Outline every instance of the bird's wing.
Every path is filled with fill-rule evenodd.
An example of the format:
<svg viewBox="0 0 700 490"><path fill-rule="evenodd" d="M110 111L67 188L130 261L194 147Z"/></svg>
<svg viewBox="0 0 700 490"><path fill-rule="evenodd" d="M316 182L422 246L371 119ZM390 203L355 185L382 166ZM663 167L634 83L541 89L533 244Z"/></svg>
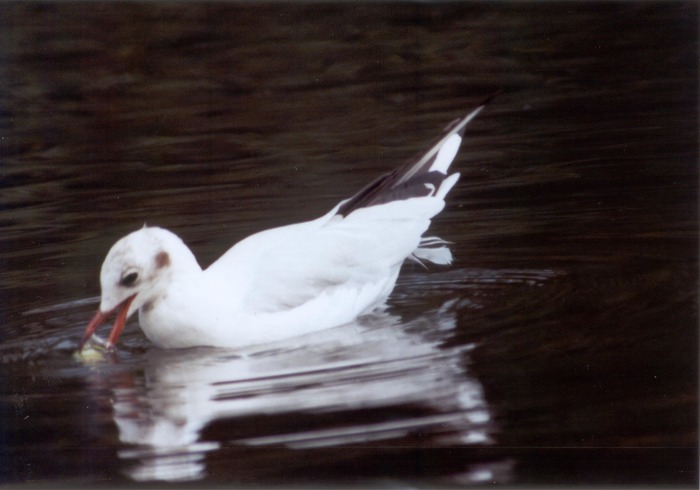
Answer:
<svg viewBox="0 0 700 490"><path fill-rule="evenodd" d="M483 108L489 99L463 118L454 121L428 150L396 170L381 177L352 197L342 202L326 215L316 220L269 230L256 234L240 242L209 268L216 273L234 274L246 308L255 312L272 312L295 308L323 295L342 289L359 292L367 285L385 283L390 289L403 261L409 257L448 264L452 256L447 249L436 251L424 246L440 244L439 239L432 238L422 241L422 236L429 226L431 218L443 209L445 196L460 177L458 173L447 175L449 167L457 153L465 127Z"/></svg>
<svg viewBox="0 0 700 490"><path fill-rule="evenodd" d="M443 198L454 183L441 187L442 183L451 176L447 175L448 170L455 157L461 143L465 128L498 93L495 93L486 99L475 109L461 119L456 119L445 128L440 136L435 139L427 151L421 153L393 171L383 175L372 182L351 198L341 202L338 213L345 216L360 208L378 205L394 200L398 200L429 195L440 188Z"/></svg>
<svg viewBox="0 0 700 490"><path fill-rule="evenodd" d="M361 209L344 218L336 216L314 229L306 223L276 229L251 237L250 253L246 259L248 265L254 264L255 276L251 274L245 302L246 308L266 312L295 308L323 294L330 294L339 289L346 289L350 298L354 290L358 295L366 285L379 285L393 279L403 261L419 246L422 234L430 225L430 217L444 206L442 199L428 198L429 202L422 200L397 201L380 206Z"/></svg>

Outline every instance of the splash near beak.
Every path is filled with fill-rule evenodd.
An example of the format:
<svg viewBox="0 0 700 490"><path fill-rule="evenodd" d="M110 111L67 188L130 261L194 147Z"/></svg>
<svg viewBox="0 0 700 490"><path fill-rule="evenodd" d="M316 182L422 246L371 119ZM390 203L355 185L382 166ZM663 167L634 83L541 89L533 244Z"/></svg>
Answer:
<svg viewBox="0 0 700 490"><path fill-rule="evenodd" d="M106 346L108 350L114 349L118 338L124 328L130 306L137 294L134 294L111 310L107 312L98 311L88 325L80 343L78 351L81 351L86 343L92 336L98 327L108 319L115 311L120 310L111 331Z"/></svg>

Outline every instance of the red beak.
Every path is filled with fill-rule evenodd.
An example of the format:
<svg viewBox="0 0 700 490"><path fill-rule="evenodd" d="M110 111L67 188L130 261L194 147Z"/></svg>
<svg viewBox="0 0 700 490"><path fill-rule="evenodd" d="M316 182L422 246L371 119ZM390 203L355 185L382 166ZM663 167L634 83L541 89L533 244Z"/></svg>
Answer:
<svg viewBox="0 0 700 490"><path fill-rule="evenodd" d="M115 311L120 310L116 319L106 344L107 350L113 350L126 322L129 309L136 295L134 294L111 310L107 312L98 311L88 325L79 346L79 350L82 350L84 345L92 336L98 327L108 319Z"/></svg>

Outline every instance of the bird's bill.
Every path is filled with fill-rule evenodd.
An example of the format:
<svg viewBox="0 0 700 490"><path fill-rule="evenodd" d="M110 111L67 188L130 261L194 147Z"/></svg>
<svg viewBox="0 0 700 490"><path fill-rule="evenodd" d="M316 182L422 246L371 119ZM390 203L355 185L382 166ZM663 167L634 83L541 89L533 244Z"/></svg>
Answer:
<svg viewBox="0 0 700 490"><path fill-rule="evenodd" d="M117 341L125 325L130 307L136 295L132 295L124 301L108 312L102 312L99 309L88 325L80 343L79 350L82 350L85 344L92 336L99 326L105 322L115 311L119 310L119 312L113 326L106 344L106 348L110 350L114 349Z"/></svg>

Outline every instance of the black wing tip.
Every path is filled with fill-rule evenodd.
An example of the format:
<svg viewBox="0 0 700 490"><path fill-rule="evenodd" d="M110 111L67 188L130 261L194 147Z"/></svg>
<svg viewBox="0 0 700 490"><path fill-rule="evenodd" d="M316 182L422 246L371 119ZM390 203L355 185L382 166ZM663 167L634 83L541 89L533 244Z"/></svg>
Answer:
<svg viewBox="0 0 700 490"><path fill-rule="evenodd" d="M487 105L494 99L500 95L504 93L504 89L499 89L484 99L479 105L479 107L482 107Z"/></svg>
<svg viewBox="0 0 700 490"><path fill-rule="evenodd" d="M418 195L425 190L423 183L431 183L436 187L440 184L432 181L437 177L433 174L439 174L441 181L449 176L438 172L429 172L414 176L415 172L411 172L407 178L405 172L412 169L419 161L421 170L430 166L425 164L434 160L434 155L423 162L421 157L416 160L410 160L402 167L381 176L362 189L356 194L340 204L337 215L345 216L360 208L388 202L392 200L399 200ZM442 139L433 142L432 146L445 139L446 135L450 135L453 131L463 137L466 129L466 124L465 120L469 120L485 106L505 91L501 89L488 96L467 116L454 120L443 129ZM463 123L462 127L455 131L456 127ZM418 156L423 157L423 152ZM403 184L401 188L396 188Z"/></svg>
<svg viewBox="0 0 700 490"><path fill-rule="evenodd" d="M477 105L476 109L461 119L458 119L454 121L448 126L448 130L458 125L466 119L470 119L472 115L482 109L498 96L505 92L503 89L499 89L481 101L481 103ZM466 131L466 125L464 125L456 132L463 138Z"/></svg>

